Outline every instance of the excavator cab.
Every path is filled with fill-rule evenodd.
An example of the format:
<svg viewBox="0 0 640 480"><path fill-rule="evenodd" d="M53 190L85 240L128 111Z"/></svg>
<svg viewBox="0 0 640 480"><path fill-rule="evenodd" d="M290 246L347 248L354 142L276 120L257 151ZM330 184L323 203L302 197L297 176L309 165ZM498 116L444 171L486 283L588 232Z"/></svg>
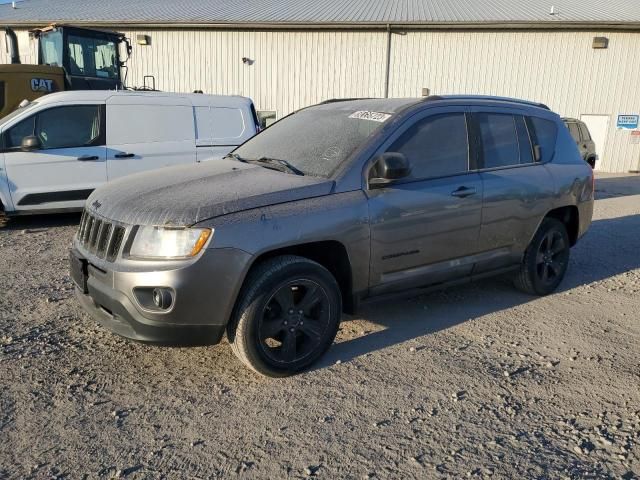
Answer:
<svg viewBox="0 0 640 480"><path fill-rule="evenodd" d="M38 53L38 64L54 67L62 67L65 71L67 86L66 90L114 90L123 88L122 68L130 53L131 48L124 34L62 25L54 25L46 28L31 31L32 35L39 40ZM120 57L120 46L123 42L126 46L127 58L122 61Z"/></svg>
<svg viewBox="0 0 640 480"><path fill-rule="evenodd" d="M16 34L11 28L5 28L11 64L0 66L0 119L18 107L26 100L31 101L48 93L67 90L113 90L125 88L123 75L126 70L125 63L131 54L131 47L127 38L121 33L83 28L65 25L52 25L47 27L30 31L31 37L37 39L37 65L21 65ZM126 54L125 58L121 58L121 53Z"/></svg>

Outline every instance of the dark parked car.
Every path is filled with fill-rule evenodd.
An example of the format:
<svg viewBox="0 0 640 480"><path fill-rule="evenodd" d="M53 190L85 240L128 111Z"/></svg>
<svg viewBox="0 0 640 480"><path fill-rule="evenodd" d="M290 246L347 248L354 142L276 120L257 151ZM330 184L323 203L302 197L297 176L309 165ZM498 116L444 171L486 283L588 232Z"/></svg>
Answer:
<svg viewBox="0 0 640 480"><path fill-rule="evenodd" d="M88 200L71 252L71 270L80 303L104 326L124 336L145 341L218 343L225 331L234 351L242 361L262 375L279 376L295 373L317 360L334 340L343 311L354 312L360 302L387 295L417 293L511 271L517 287L530 294L546 295L558 288L568 266L570 249L589 228L593 209L593 172L580 156L560 117L542 105L509 99L480 97L429 97L425 99L381 99L333 101L300 110L269 127L222 160L189 167L171 167L117 180L97 189Z"/></svg>
<svg viewBox="0 0 640 480"><path fill-rule="evenodd" d="M585 123L577 119L569 118L563 118L563 120L569 130L572 137L576 143L581 156L592 168L595 168L595 164L597 159L595 144Z"/></svg>

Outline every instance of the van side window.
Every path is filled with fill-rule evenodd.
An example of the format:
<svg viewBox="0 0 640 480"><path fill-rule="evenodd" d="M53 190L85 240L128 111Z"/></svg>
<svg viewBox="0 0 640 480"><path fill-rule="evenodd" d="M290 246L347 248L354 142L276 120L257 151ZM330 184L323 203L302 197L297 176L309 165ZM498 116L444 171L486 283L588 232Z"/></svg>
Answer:
<svg viewBox="0 0 640 480"><path fill-rule="evenodd" d="M245 131L245 124L241 109L236 108L218 107L195 107L195 111L197 130L197 140L217 140L230 141L242 137Z"/></svg>
<svg viewBox="0 0 640 480"><path fill-rule="evenodd" d="M20 147L24 137L34 135L35 128L35 115L20 122L9 129L4 135L4 149L14 149Z"/></svg>
<svg viewBox="0 0 640 480"><path fill-rule="evenodd" d="M40 139L43 149L70 148L91 145L96 145L101 133L100 109L99 105L75 105L48 109L36 114L36 126L35 135Z"/></svg>
<svg viewBox="0 0 640 480"><path fill-rule="evenodd" d="M508 166L520 164L520 155L518 139L514 115L507 114L479 113L475 115L479 130L479 147L482 154L483 162L483 168L491 168Z"/></svg>
<svg viewBox="0 0 640 480"><path fill-rule="evenodd" d="M540 152L540 156L539 161L544 162L550 161L554 155L557 136L557 127L555 122L537 117L526 117L526 121L533 144L539 148Z"/></svg>
<svg viewBox="0 0 640 480"><path fill-rule="evenodd" d="M386 151L391 152L398 152L404 154L410 162L411 168L411 179L421 179L439 177L468 172L469 158L468 140L465 113L451 113L431 116L418 121L400 136Z"/></svg>

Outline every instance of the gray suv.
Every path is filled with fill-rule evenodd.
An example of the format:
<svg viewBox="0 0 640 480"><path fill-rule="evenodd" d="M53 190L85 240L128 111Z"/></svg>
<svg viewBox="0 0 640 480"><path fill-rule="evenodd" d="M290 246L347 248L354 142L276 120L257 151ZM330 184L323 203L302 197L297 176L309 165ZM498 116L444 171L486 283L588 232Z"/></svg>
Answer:
<svg viewBox="0 0 640 480"><path fill-rule="evenodd" d="M593 172L581 158L563 120L543 105L502 98L453 96L434 96L423 99L372 99L331 101L295 112L252 138L224 159L187 167L171 167L120 179L97 189L88 199L71 252L71 270L80 303L100 323L118 334L137 340L172 343L218 343L225 332L236 355L255 371L268 376L284 376L305 369L332 345L343 312L353 313L360 302L382 296L413 294L507 272L513 275L516 287L532 295L544 295L555 291L567 270L570 249L589 228L593 207Z"/></svg>

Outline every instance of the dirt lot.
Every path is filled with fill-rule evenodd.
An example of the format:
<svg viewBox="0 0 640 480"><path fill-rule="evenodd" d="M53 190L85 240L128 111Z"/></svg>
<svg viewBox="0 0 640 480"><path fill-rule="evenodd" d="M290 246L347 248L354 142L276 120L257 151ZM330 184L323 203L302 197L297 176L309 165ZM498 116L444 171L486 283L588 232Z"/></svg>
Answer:
<svg viewBox="0 0 640 480"><path fill-rule="evenodd" d="M415 298L368 306L357 318L345 318L337 343L317 369L286 380L267 380L252 373L235 360L227 344L195 348L154 347L123 340L98 327L76 304L67 270L67 253L78 215L13 220L0 233L0 478L328 478L639 478L640 462L640 177L601 176L592 230L572 252L570 271L557 294L537 299L516 292L504 278Z"/></svg>

